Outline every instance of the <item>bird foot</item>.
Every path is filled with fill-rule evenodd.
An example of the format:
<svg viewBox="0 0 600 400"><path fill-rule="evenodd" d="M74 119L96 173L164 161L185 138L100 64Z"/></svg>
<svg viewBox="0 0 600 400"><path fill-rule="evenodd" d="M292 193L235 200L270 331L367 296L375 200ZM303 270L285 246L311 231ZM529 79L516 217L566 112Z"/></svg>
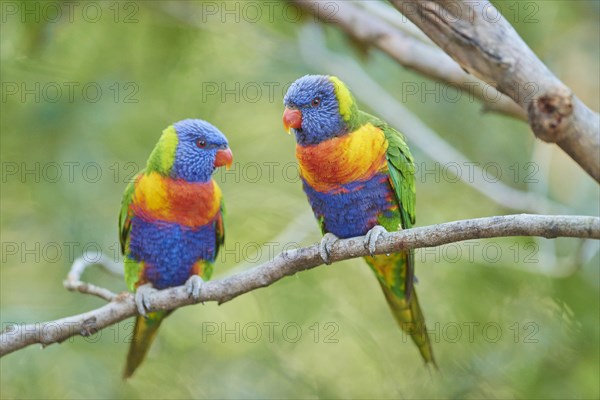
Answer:
<svg viewBox="0 0 600 400"><path fill-rule="evenodd" d="M339 238L333 234L328 232L323 237L319 244L319 253L322 259L325 264L329 265L331 264L330 257L331 246L336 242Z"/></svg>
<svg viewBox="0 0 600 400"><path fill-rule="evenodd" d="M198 275L193 275L185 282L185 288L190 298L191 296L195 301L199 300L201 288L205 281Z"/></svg>
<svg viewBox="0 0 600 400"><path fill-rule="evenodd" d="M148 283L141 286L137 288L134 297L135 303L139 314L146 317L148 309L150 308L149 303L149 295L156 291L152 286L152 285Z"/></svg>
<svg viewBox="0 0 600 400"><path fill-rule="evenodd" d="M364 243L365 248L367 248L371 256L373 256L375 252L378 239L385 233L389 233L384 227L380 225L376 225L371 229L367 232L366 237Z"/></svg>

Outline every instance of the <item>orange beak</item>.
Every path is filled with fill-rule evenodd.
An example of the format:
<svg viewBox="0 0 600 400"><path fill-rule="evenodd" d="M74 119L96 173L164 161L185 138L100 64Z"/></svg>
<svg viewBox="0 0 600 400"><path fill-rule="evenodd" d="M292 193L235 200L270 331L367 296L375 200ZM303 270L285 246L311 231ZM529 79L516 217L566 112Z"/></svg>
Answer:
<svg viewBox="0 0 600 400"><path fill-rule="evenodd" d="M218 150L216 154L214 165L215 167L219 167L226 166L226 169L229 170L232 164L233 160L233 156L231 151L229 148L225 148L227 149Z"/></svg>
<svg viewBox="0 0 600 400"><path fill-rule="evenodd" d="M285 129L288 134L290 134L291 127L297 129L301 128L302 122L302 113L298 110L294 109L290 109L286 107L283 116L283 124Z"/></svg>

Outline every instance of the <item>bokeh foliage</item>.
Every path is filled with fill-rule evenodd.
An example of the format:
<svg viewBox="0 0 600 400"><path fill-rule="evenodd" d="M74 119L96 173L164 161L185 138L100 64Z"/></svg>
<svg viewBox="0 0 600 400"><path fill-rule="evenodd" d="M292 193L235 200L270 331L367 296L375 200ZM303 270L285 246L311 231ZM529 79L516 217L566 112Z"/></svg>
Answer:
<svg viewBox="0 0 600 400"><path fill-rule="evenodd" d="M287 242L314 243L320 238L294 170L294 142L281 127L282 98L286 85L305 73L323 73L298 55L299 27L311 17L296 19L294 8L273 2L93 2L102 12L101 18L77 1L72 14L56 18L47 2L1 2L1 219L2 238L1 325L49 320L89 310L103 303L97 299L64 291L60 285L75 255L97 246L110 255L116 251L116 218L122 192L131 173L142 167L163 128L182 118L207 118L229 137L236 163L232 172L216 174L227 201L227 244L215 270L219 277L268 257L265 243L278 253ZM430 377L409 340L396 328L373 276L360 259L304 273L220 306L209 304L179 310L165 322L147 361L129 383L120 380L132 321L124 322L90 338L77 338L41 351L36 345L1 359L0 394L1 398L297 398L301 397L420 398L597 398L599 394L599 255L582 263L567 257L578 250L578 240L558 239L553 250L544 239L514 238L476 242L417 253L418 292L434 341L434 347L443 375ZM598 215L598 186L559 150L536 142L524 123L480 112L476 102L401 96L402 82L434 84L402 68L383 55L372 51L363 62L365 70L445 139L481 165L491 162L501 167L503 182L524 190L536 191L568 206L573 213ZM538 55L593 109L598 110L598 3L594 1L502 1L496 3ZM512 213L439 171L417 178L417 225L424 225L463 218ZM355 47L335 28L327 27L328 44L334 51L356 57ZM122 279L93 269L84 278L117 291L126 290ZM525 164L541 151L550 168L540 164L529 183L524 178ZM436 166L414 147L415 158L429 168ZM103 92L96 101L94 92L98 86ZM293 341L299 326L303 337ZM252 3L260 14L246 7Z"/></svg>

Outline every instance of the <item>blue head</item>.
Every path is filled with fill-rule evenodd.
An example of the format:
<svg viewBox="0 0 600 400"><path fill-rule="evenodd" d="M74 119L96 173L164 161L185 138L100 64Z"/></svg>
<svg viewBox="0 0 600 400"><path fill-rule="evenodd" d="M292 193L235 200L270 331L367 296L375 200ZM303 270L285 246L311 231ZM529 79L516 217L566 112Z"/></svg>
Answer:
<svg viewBox="0 0 600 400"><path fill-rule="evenodd" d="M148 169L157 171L163 174L190 182L205 182L210 180L215 168L222 166L230 166L232 162L232 154L225 136L213 125L205 121L197 119L187 119L175 123L164 131L148 162Z"/></svg>
<svg viewBox="0 0 600 400"><path fill-rule="evenodd" d="M284 126L288 132L293 131L299 145L307 145L316 144L331 138L341 136L349 132L351 122L356 112L356 106L353 98L346 86L337 77L322 75L307 75L295 81L288 90L284 98L284 104L286 108L283 118Z"/></svg>

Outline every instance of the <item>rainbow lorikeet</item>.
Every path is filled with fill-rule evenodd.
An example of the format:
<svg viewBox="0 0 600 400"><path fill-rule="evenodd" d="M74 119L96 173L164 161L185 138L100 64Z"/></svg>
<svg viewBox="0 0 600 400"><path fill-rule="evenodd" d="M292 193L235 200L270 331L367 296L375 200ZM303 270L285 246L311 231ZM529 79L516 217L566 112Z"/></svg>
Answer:
<svg viewBox="0 0 600 400"><path fill-rule="evenodd" d="M124 193L119 218L120 241L124 259L125 277L128 289L135 292L135 300L140 314L136 319L133 338L128 354L124 377L130 377L143 360L162 321L171 311L146 312L146 298L151 291L185 284L191 296L198 298L202 282L210 278L217 253L224 240L223 202L220 188L211 177L217 167L232 165L232 155L227 139L217 128L205 121L194 119L185 119L166 128L149 158L146 166L127 187Z"/></svg>
<svg viewBox="0 0 600 400"><path fill-rule="evenodd" d="M288 133L293 132L297 141L296 152L304 190L324 236L320 244L320 255L329 264L329 250L332 243L339 238L346 238L366 235L366 245L372 254L364 258L377 277L386 299L400 327L411 335L425 362L436 366L424 320L413 285L414 255L412 251L405 251L391 255L373 255L377 240L383 232L411 228L415 222L415 186L413 158L402 135L383 121L358 109L356 102L346 85L334 76L308 75L295 81L285 94L283 122Z"/></svg>

